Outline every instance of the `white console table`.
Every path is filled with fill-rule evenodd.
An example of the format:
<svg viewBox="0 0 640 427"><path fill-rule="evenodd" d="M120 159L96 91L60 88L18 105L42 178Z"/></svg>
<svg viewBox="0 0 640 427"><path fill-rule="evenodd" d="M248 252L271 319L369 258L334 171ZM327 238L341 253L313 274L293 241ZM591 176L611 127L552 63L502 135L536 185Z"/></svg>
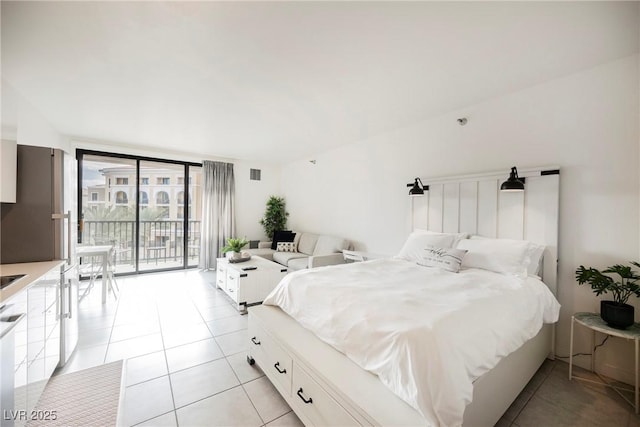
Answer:
<svg viewBox="0 0 640 427"><path fill-rule="evenodd" d="M287 273L288 271L286 267L280 264L264 259L258 256L254 256L248 261L237 263L231 263L225 258L217 258L216 281L216 287L223 290L235 303L236 307L239 311L246 311L247 307L261 303Z"/></svg>

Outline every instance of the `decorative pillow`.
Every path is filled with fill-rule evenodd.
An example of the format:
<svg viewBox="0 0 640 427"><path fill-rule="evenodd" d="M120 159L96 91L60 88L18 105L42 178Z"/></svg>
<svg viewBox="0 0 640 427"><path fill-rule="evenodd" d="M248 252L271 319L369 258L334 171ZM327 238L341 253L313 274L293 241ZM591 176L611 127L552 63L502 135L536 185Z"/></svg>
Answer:
<svg viewBox="0 0 640 427"><path fill-rule="evenodd" d="M500 239L465 239L459 242L457 246L458 249L464 249L468 251L463 260L462 265L463 268L478 268L505 274L512 274L524 277L528 274L527 269L530 262L529 247L530 242L522 240Z"/></svg>
<svg viewBox="0 0 640 427"><path fill-rule="evenodd" d="M296 252L296 246L294 242L278 242L277 244L276 251L279 252Z"/></svg>
<svg viewBox="0 0 640 427"><path fill-rule="evenodd" d="M295 238L296 234L295 232L283 230L279 230L274 232L274 234L272 242L271 249L276 250L277 250L277 243L280 242L293 242Z"/></svg>
<svg viewBox="0 0 640 427"><path fill-rule="evenodd" d="M417 264L430 267L436 267L456 273L459 271L464 257L468 250L453 248L442 248L432 247L430 248L425 248L422 259Z"/></svg>
<svg viewBox="0 0 640 427"><path fill-rule="evenodd" d="M404 259L409 261L418 262L422 259L424 253L424 249L433 247L446 248L451 248L455 242L457 235L453 234L437 233L426 233L423 231L415 231L410 234L396 258Z"/></svg>

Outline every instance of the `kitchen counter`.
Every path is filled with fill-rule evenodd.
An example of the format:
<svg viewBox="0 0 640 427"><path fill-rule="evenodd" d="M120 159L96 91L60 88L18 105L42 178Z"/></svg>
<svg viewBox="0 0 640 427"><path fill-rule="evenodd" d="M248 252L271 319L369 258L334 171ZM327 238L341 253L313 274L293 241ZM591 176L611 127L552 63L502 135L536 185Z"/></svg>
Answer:
<svg viewBox="0 0 640 427"><path fill-rule="evenodd" d="M8 264L0 264L0 276L11 275L25 274L25 276L0 291L0 305L8 301L13 296L21 291L26 289L37 280L51 270L64 264L65 260L50 261L26 263Z"/></svg>

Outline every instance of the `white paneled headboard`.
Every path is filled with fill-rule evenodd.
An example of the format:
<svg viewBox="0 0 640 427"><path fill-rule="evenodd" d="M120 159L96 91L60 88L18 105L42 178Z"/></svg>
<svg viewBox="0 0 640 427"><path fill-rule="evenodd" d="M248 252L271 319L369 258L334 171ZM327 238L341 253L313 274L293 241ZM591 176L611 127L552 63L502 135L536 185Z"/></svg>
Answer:
<svg viewBox="0 0 640 427"><path fill-rule="evenodd" d="M509 170L484 174L428 179L421 179L428 188L424 197L412 197L412 228L418 228L441 232L466 232L487 237L498 238L523 239L545 245L543 272L544 281L555 294L557 289L558 226L559 211L559 167L548 167L517 170L519 177L525 179L525 192L500 192L500 185L508 178Z"/></svg>

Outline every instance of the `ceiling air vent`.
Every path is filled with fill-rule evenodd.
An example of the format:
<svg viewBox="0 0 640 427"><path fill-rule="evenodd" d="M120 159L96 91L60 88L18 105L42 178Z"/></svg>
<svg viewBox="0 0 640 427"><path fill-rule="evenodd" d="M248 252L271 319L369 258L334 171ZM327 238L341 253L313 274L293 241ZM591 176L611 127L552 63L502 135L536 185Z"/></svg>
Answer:
<svg viewBox="0 0 640 427"><path fill-rule="evenodd" d="M259 181L261 180L261 170L259 169L250 169L250 180L254 180Z"/></svg>

